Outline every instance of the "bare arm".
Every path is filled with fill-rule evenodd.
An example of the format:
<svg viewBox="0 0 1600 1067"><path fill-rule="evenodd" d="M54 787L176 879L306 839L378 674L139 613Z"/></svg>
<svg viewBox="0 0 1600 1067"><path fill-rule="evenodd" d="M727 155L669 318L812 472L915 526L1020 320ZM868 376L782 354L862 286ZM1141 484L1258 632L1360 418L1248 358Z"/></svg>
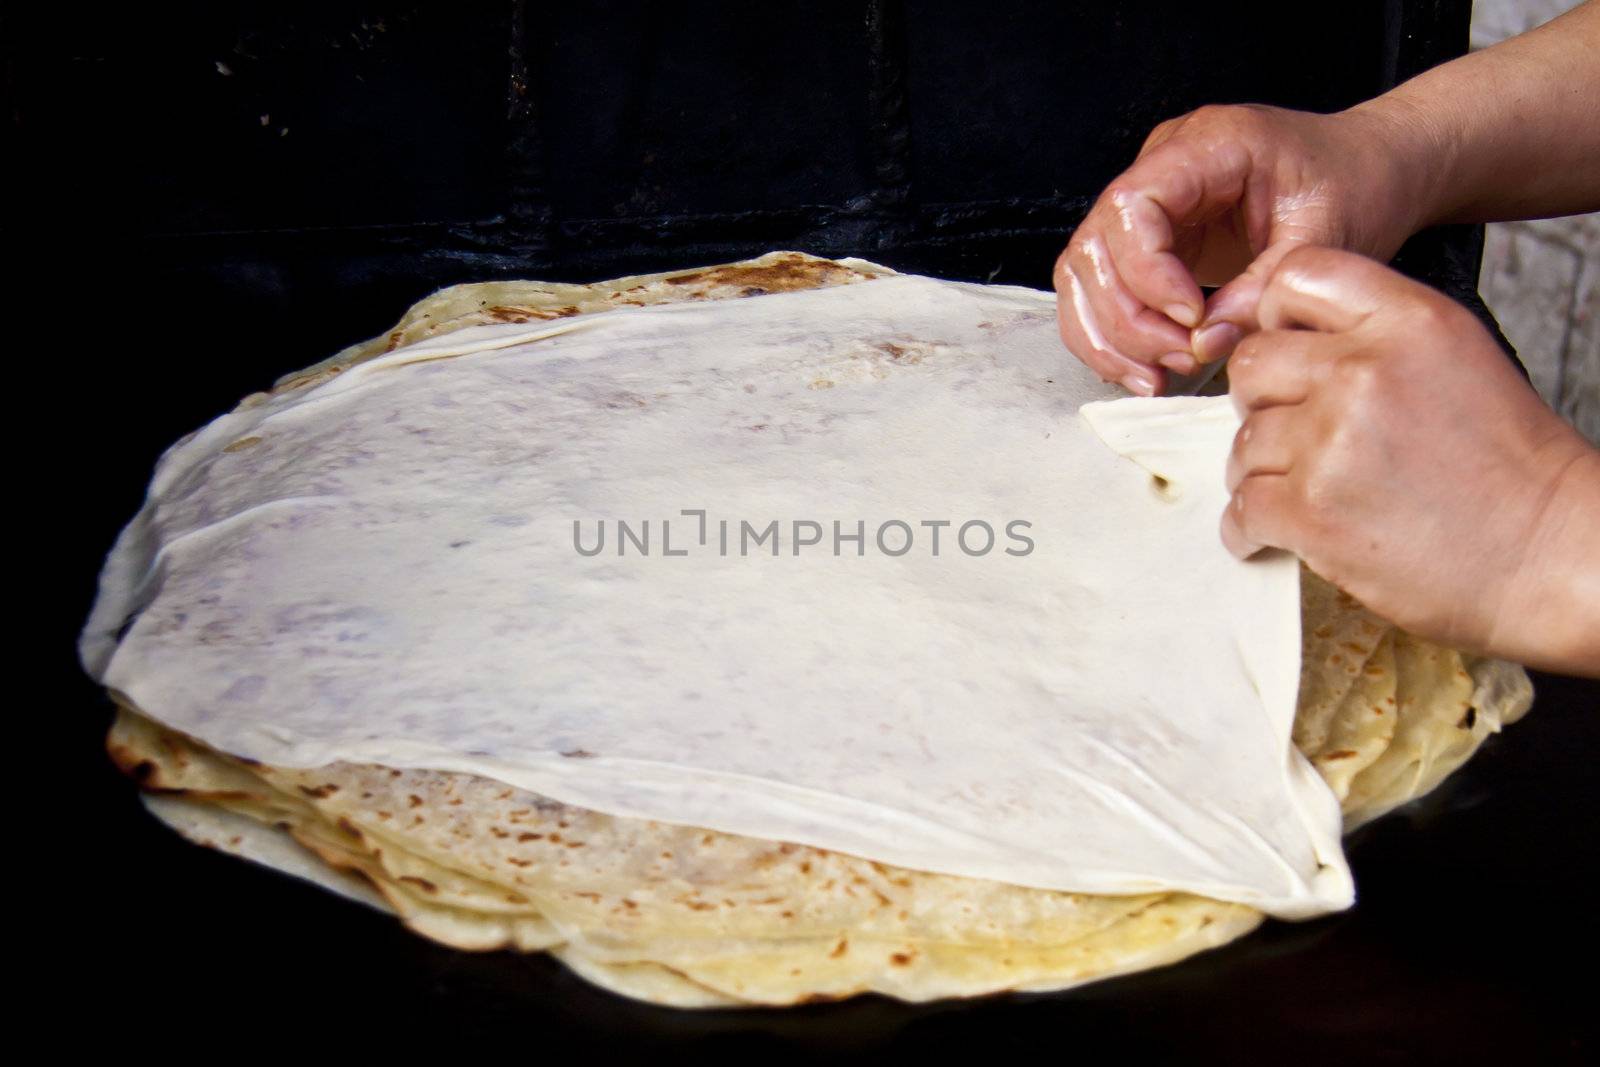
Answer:
<svg viewBox="0 0 1600 1067"><path fill-rule="evenodd" d="M1571 214L1600 209L1600 0L1591 0L1541 27L1490 48L1441 65L1352 110L1385 120L1401 133L1396 140L1424 225L1443 222L1477 222Z"/></svg>

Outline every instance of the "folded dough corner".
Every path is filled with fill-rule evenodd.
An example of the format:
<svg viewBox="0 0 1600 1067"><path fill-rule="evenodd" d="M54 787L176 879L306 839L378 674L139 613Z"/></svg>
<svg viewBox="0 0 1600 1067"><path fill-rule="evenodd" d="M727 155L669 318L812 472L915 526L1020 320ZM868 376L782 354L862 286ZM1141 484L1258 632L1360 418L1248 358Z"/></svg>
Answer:
<svg viewBox="0 0 1600 1067"><path fill-rule="evenodd" d="M161 460L146 503L109 556L80 650L89 672L152 719L232 755L287 768L346 761L478 773L582 808L842 851L905 868L1104 895L1178 889L1295 918L1349 906L1353 893L1334 795L1291 742L1300 665L1298 566L1290 557L1240 564L1218 542L1225 457L1237 423L1226 399L1121 400L1061 348L1049 293L893 275L860 284L715 302L623 308L566 320L481 325L404 346L318 383L246 403L173 447Z"/></svg>

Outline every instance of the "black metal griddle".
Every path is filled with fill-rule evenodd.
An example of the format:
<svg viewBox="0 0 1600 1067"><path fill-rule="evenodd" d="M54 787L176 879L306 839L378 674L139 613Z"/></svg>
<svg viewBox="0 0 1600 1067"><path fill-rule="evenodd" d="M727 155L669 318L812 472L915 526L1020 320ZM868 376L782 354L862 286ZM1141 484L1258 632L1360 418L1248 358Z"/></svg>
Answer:
<svg viewBox="0 0 1600 1067"><path fill-rule="evenodd" d="M1056 995L908 1006L876 998L783 1011L689 1014L641 1006L595 991L546 958L455 953L310 886L183 842L147 817L99 751L110 708L71 656L101 557L138 504L159 450L279 375L389 326L412 301L443 284L511 276L580 281L734 259L779 247L876 259L900 270L1043 287L1067 233L1156 122L1207 102L1258 101L1325 111L1351 105L1465 49L1469 8L1462 0L1388 0L1288 10L1289 5L949 4L895 0L734 7L705 0L550 5L511 0L495 5L198 3L151 9L38 8L4 15L11 171L4 236L32 283L11 298L22 333L12 371L42 399L15 414L40 426L27 458L44 476L30 497L48 520L19 554L17 600L39 643L42 706L46 779L13 803L41 833L26 917L50 942L28 969L37 996L75 1021L56 1041L213 1052L261 1045L321 1052L337 1032L367 1047L448 1040L465 1056L502 1048L537 1055L903 1057L1218 1062L1582 1062L1595 1054L1595 1021L1582 971L1597 949L1592 907L1600 684L1539 675L1536 709L1430 797L1348 842L1361 900L1351 912L1303 924L1273 923L1246 940L1167 969ZM1397 263L1488 317L1475 293L1481 232L1459 226L1418 236Z"/></svg>

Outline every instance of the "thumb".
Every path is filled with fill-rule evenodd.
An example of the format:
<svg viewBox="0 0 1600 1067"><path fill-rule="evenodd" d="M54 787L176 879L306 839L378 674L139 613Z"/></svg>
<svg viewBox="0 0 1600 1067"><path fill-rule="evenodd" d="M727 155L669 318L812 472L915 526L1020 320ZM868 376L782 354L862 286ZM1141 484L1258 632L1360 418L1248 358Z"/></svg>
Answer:
<svg viewBox="0 0 1600 1067"><path fill-rule="evenodd" d="M1191 332L1191 348L1200 364L1213 363L1228 356L1244 335L1259 329L1258 307L1267 283L1284 257L1305 243L1303 239L1285 237L1270 244L1237 276L1214 292L1207 301L1203 321Z"/></svg>

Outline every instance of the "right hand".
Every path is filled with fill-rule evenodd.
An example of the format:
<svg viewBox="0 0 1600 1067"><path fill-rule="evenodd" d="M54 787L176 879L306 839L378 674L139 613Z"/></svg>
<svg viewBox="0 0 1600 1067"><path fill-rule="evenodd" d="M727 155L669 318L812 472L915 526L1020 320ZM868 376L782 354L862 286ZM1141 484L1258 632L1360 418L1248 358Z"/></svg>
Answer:
<svg viewBox="0 0 1600 1067"><path fill-rule="evenodd" d="M1303 247L1284 256L1265 288L1258 312L1262 328L1243 341L1229 363L1230 396L1242 419L1225 473L1232 500L1222 520L1223 542L1241 559L1268 545L1286 549L1377 614L1409 632L1454 647L1554 670L1600 674L1600 453L1542 401L1477 318L1444 295L1357 254Z"/></svg>
<svg viewBox="0 0 1600 1067"><path fill-rule="evenodd" d="M1107 381L1118 381L1138 395L1158 395L1166 385L1163 367L1184 373L1228 355L1244 334L1256 328L1255 310L1265 281L1289 249L1308 244L1352 250L1385 262L1421 223L1420 203L1401 168L1400 133L1393 119L1360 108L1331 116L1251 105L1207 107L1161 124L1151 133L1136 161L1101 194L1057 261L1055 275L1061 333L1069 349ZM1200 285L1221 287L1205 301Z"/></svg>

